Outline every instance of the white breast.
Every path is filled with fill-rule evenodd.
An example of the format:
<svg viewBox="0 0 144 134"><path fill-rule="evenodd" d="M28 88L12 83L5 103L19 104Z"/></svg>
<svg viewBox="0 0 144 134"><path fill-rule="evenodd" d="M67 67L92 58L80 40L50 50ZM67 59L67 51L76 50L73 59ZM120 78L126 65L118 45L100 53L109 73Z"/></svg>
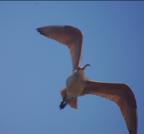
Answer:
<svg viewBox="0 0 144 134"><path fill-rule="evenodd" d="M67 93L68 97L74 97L79 96L82 92L84 88L84 79L83 72L79 73L74 73L70 76L68 78L66 82L67 86Z"/></svg>

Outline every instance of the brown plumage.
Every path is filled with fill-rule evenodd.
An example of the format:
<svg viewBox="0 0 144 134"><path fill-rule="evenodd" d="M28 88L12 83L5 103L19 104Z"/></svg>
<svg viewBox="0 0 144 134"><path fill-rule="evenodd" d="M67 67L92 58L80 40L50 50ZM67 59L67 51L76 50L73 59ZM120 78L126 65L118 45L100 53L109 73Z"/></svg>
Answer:
<svg viewBox="0 0 144 134"><path fill-rule="evenodd" d="M97 95L103 97L104 97L115 102L119 107L123 115L127 126L130 134L136 134L137 130L137 120L136 107L137 109L135 97L132 91L128 86L124 84L108 83L95 82L91 81L86 81L86 84L85 89L83 93L83 95L88 94Z"/></svg>
<svg viewBox="0 0 144 134"><path fill-rule="evenodd" d="M81 54L82 40L82 35L80 31L76 28L69 26L45 26L47 27L42 27L37 29L40 34L42 34L47 37L55 40L65 45L69 48L71 55L72 59L73 69L74 70L78 67L80 59Z"/></svg>
<svg viewBox="0 0 144 134"><path fill-rule="evenodd" d="M129 133L130 134L137 134L137 115L136 108L137 108L136 104L136 100L134 95L132 91L126 84L112 83L106 83L90 81L85 78L84 74L84 70L88 65L83 66L85 67L79 67L79 63L81 54L82 40L82 34L79 29L76 28L71 26L45 26L47 27L42 27L37 29L38 32L47 37L55 40L67 46L69 49L71 53L73 70L72 74L67 78L66 84L66 88L61 91L61 95L63 99L60 105L61 110L62 109L68 104L73 108L77 108L77 98L80 96L89 94L101 96L113 101L114 102L118 105L125 120Z"/></svg>

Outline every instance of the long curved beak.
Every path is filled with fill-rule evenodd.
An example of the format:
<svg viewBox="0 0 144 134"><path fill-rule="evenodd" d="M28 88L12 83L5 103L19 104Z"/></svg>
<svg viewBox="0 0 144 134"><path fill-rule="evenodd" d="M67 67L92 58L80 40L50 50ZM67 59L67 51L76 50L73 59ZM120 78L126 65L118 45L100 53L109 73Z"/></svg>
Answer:
<svg viewBox="0 0 144 134"><path fill-rule="evenodd" d="M88 64L87 64L81 68L83 70L87 67L92 65Z"/></svg>

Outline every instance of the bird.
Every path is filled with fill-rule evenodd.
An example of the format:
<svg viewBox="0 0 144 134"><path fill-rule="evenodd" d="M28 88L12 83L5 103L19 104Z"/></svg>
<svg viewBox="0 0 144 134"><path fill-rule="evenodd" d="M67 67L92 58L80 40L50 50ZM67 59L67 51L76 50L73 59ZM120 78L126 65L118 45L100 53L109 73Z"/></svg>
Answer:
<svg viewBox="0 0 144 134"><path fill-rule="evenodd" d="M85 69L91 64L87 64L83 66L80 66L81 50L82 50L83 40L83 35L81 31L77 28L73 26L67 25L48 25L50 26L46 26L40 27L36 29L39 33L47 38L52 39L56 41L60 44L64 45L69 49L71 57L72 63L72 72L70 76L66 79L66 84L65 88L60 91L60 94L62 98L62 100L59 106L61 110L65 108L67 104L71 107L75 109L77 109L78 97L88 95L94 95L103 97L116 103L120 110L123 117L128 130L129 134L137 134L137 105L135 96L132 90L127 84L121 83L109 83L101 82L90 80L89 79L85 77Z"/></svg>

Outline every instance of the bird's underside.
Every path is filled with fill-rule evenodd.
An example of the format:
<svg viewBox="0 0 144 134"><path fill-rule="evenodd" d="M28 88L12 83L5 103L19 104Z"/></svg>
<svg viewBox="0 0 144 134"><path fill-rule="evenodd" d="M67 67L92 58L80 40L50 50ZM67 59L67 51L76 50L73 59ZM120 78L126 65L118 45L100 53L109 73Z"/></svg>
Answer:
<svg viewBox="0 0 144 134"><path fill-rule="evenodd" d="M137 134L137 116L136 107L137 109L135 97L132 91L128 86L124 84L108 83L103 83L91 81L89 81L85 79L83 79L84 84L83 88L83 92L77 96L70 99L67 98L68 96L66 89L62 90L61 93L63 100L61 103L60 108L62 108L63 109L68 103L71 107L76 108L77 108L77 97L80 96L89 94L93 95L97 95L108 99L113 101L114 102L118 105L125 120L129 133L130 134ZM37 28L37 31L41 34L47 37L55 40L65 45L69 48L72 59L72 62L73 72L75 71L77 72L83 68L81 68L79 67L80 57L81 56L82 40L83 37L82 34L79 29L76 28L71 26L47 26L45 27ZM80 86L81 88L81 85L77 86L79 87ZM83 70L84 72L84 67Z"/></svg>

